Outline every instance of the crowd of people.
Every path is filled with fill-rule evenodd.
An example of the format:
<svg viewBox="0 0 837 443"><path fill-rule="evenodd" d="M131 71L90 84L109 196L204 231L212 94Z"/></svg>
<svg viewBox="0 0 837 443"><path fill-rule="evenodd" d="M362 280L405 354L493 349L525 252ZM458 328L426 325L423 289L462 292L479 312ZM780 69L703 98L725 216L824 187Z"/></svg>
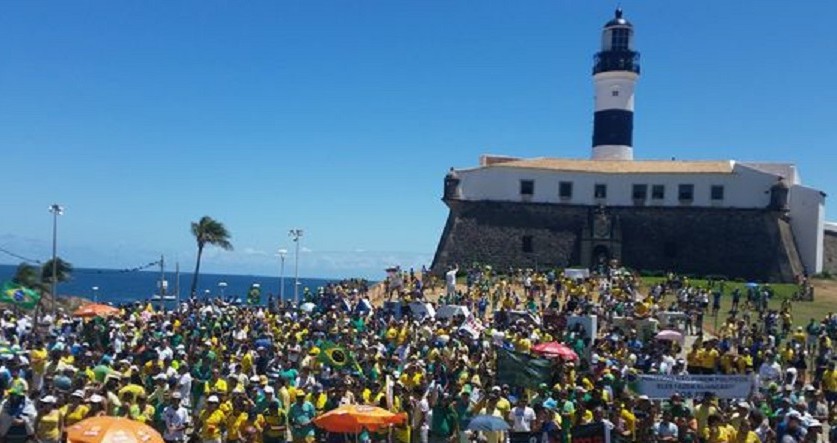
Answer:
<svg viewBox="0 0 837 443"><path fill-rule="evenodd" d="M427 272L397 271L391 276L398 281L386 306L368 298L366 290L347 281L305 293L307 309L287 303L253 306L194 299L164 311L144 302L123 306L117 315L82 320L65 313L32 328L22 321L29 314L6 309L0 321L4 343L0 353L0 438L5 442L62 442L69 427L94 415L128 417L156 428L167 442L267 443L359 440L378 442L515 442L521 435L548 443L569 443L579 425L603 423L610 441L638 442L779 443L837 441L837 434L829 426L837 416L837 379L832 342L837 335L837 314L827 313L803 327L793 327L792 304L773 301L770 286L735 287L721 280L697 285L673 275L658 284L643 287L636 276L613 266L601 275L579 276L557 270L500 272L476 265L468 270L453 268L437 285ZM747 375L753 386L740 398L719 398L716 392L673 392L664 399L638 393L636 379L644 375ZM325 432L313 422L317 416L345 404L371 404L408 417L405 423L349 436ZM502 350L540 358L533 350L539 343L563 342L576 356L549 359L550 380L533 385L510 384L499 375L497 354ZM467 308L445 319L414 313L411 303L430 303ZM472 418L491 415L507 423L508 430L471 430ZM595 333L568 319L592 316L598 320ZM653 332L662 328L681 332L684 340L660 339ZM718 327L707 327L706 316L722 315ZM718 314L721 298L730 298L732 309Z"/></svg>

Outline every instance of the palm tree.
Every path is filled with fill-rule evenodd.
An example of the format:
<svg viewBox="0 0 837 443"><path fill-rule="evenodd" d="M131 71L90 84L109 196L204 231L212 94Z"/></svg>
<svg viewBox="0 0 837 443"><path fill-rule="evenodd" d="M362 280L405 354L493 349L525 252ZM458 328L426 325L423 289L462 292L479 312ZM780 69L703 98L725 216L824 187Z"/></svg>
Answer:
<svg viewBox="0 0 837 443"><path fill-rule="evenodd" d="M72 265L58 257L56 260L56 279L58 283L64 282L69 280L73 271ZM53 263L51 259L41 267L41 282L48 285L52 285L53 271Z"/></svg>
<svg viewBox="0 0 837 443"><path fill-rule="evenodd" d="M206 245L213 245L228 250L232 250L233 246L229 240L231 235L227 229L222 223L208 216L204 216L197 222L191 222L191 231L197 242L197 253L196 266L192 280L190 294L195 297L200 268L201 258L203 250Z"/></svg>

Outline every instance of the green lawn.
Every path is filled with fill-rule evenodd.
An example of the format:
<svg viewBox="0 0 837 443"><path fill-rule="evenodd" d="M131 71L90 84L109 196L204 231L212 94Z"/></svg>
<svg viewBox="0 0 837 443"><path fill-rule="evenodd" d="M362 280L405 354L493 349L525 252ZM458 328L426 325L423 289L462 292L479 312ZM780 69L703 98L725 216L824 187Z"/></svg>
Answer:
<svg viewBox="0 0 837 443"><path fill-rule="evenodd" d="M812 317L820 321L828 312L832 312L837 306L829 300L821 298L817 299L815 294L815 301L811 302L805 301L797 301L792 304L793 321L795 326L805 326ZM744 283L727 281L725 285L724 294L721 299L721 307L717 321L719 325L724 321L731 307L731 293L736 288L740 288L742 295L742 305L746 298L747 290ZM775 294L769 303L770 309L779 309L783 300L798 291L798 286L794 284L770 284ZM642 287L641 291L645 292L659 282L664 282L666 278L658 277L642 277ZM707 280L689 279L690 285L700 287L708 287ZM705 316L704 327L713 328L715 324L715 317Z"/></svg>

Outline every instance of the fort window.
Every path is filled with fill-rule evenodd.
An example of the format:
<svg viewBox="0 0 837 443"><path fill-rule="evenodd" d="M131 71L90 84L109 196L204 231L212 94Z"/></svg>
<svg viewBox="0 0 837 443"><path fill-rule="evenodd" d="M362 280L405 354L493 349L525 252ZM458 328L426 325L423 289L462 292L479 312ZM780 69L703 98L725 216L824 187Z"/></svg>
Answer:
<svg viewBox="0 0 837 443"><path fill-rule="evenodd" d="M594 189L594 198L597 199L603 199L607 198L607 186L604 184L595 184Z"/></svg>
<svg viewBox="0 0 837 443"><path fill-rule="evenodd" d="M665 186L663 185L653 185L652 188L651 195L652 193L651 198L655 200L663 200L665 197Z"/></svg>
<svg viewBox="0 0 837 443"><path fill-rule="evenodd" d="M528 196L532 196L534 193L534 181L532 180L521 180L520 183L520 194L523 195Z"/></svg>
<svg viewBox="0 0 837 443"><path fill-rule="evenodd" d="M634 184L632 188L632 198L635 200L640 200L644 201L647 197L647 185L643 184Z"/></svg>
<svg viewBox="0 0 837 443"><path fill-rule="evenodd" d="M681 201L692 201L694 197L694 185L688 184L681 184L678 188L678 199Z"/></svg>
<svg viewBox="0 0 837 443"><path fill-rule="evenodd" d="M568 199L572 198L573 186L572 182L563 181L559 183L559 197L563 199Z"/></svg>
<svg viewBox="0 0 837 443"><path fill-rule="evenodd" d="M724 198L724 186L720 185L713 185L711 188L711 198L713 201L717 201L725 199Z"/></svg>
<svg viewBox="0 0 837 443"><path fill-rule="evenodd" d="M533 245L533 237L529 235L526 235L522 237L522 251L525 253L530 253L534 252Z"/></svg>
<svg viewBox="0 0 837 443"><path fill-rule="evenodd" d="M615 97L619 96L619 92L618 90L614 90L611 92L613 97Z"/></svg>

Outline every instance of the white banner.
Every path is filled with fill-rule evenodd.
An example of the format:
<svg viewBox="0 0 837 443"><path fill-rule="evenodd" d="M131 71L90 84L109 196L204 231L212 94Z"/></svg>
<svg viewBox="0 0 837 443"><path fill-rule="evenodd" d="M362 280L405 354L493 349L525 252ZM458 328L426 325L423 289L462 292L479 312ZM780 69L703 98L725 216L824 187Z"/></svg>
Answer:
<svg viewBox="0 0 837 443"><path fill-rule="evenodd" d="M700 398L707 392L711 392L717 397L723 399L744 399L748 397L751 391L753 384L751 377L746 375L649 375L639 375L636 390L638 394L647 396L651 399L668 399L676 392L687 398Z"/></svg>

